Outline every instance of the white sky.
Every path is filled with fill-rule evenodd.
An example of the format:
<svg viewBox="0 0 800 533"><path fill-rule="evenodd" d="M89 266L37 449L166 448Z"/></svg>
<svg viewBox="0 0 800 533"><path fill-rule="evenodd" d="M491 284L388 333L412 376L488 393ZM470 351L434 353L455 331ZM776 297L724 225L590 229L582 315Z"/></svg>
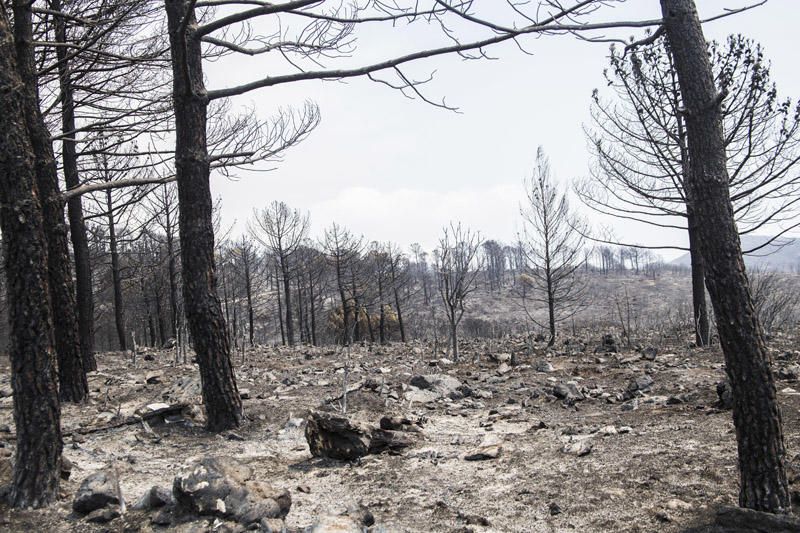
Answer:
<svg viewBox="0 0 800 533"><path fill-rule="evenodd" d="M498 61L462 61L456 56L418 62L407 70L422 77L436 69L435 81L425 87L426 96L459 107L461 114L441 110L363 78L340 82L304 82L260 90L234 99L234 105L252 106L266 118L279 107L314 99L321 108L322 122L306 141L288 151L273 173L241 173L238 181L212 177L212 191L222 198L223 222L241 231L252 210L277 200L311 213L313 236L335 221L372 240L394 241L407 250L410 243L417 242L432 250L442 227L452 220L459 220L488 237L510 242L519 228L519 203L522 197L522 180L530 173L537 146L542 144L549 157L554 176L566 186L574 178L587 175L589 157L581 125L588 122L591 90L603 87L602 71L607 64L608 44L586 43L564 35L524 40L531 55L522 54L514 45L502 45L488 50ZM705 25L706 38L721 40L731 33L741 33L760 42L772 64L772 75L782 96L800 97L800 71L798 67L800 0L770 0L763 7ZM206 66L210 90L268 76L273 65L262 58L230 58ZM358 33L358 63L390 56L398 49L387 43L394 34L418 46L432 39L430 30L394 30L374 27ZM681 232L661 233L629 223L611 225L621 240L651 244L685 244ZM603 11L595 20L659 18L660 10L658 0L630 0L620 8ZM747 3L741 0L697 0L701 18ZM618 36L641 35L638 31L625 30Z"/></svg>

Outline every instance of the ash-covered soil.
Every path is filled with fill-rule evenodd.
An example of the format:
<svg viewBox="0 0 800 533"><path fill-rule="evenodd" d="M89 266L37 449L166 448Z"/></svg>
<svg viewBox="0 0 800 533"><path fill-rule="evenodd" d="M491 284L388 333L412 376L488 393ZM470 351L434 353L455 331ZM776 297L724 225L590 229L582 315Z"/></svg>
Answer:
<svg viewBox="0 0 800 533"><path fill-rule="evenodd" d="M692 349L684 345L659 347L657 351L619 348L619 353L594 352L601 335L546 350L542 342L531 351L521 339L465 343L461 361L455 364L422 343L354 347L349 356L336 348L254 348L236 356L237 375L248 422L236 432L214 435L203 432L198 373L194 364L175 364L173 351L139 353L135 368L128 354L110 353L100 355L100 371L90 374L91 403L63 406L64 454L73 464L70 480L62 482L62 502L46 510L11 511L1 507L0 529L8 531L160 531L147 512L130 510L106 525L91 524L72 512L72 500L83 478L111 464L118 468L123 495L130 505L155 484L170 488L178 471L202 457L228 456L252 466L258 479L290 491L293 505L285 521L290 531L301 531L325 516L340 515L357 504L365 505L385 532L671 532L686 531L712 521L716 508L737 503L736 447L731 412L720 408L715 385L725 376L719 349ZM401 416L412 422L414 444L401 453L369 455L354 463L312 457L305 437L304 419L309 409L341 410L344 376L351 391L347 399L347 417L377 425L382 416ZM800 357L792 339L780 338L771 343L789 458L800 450L798 424ZM114 427L153 403L188 404L183 415ZM13 457L14 433L11 397L0 398L0 454ZM421 390L409 385L414 375L450 375L465 385L456 391ZM0 382L0 396L10 392L7 370ZM481 460L464 460L482 450L488 457ZM7 479L9 458L1 474Z"/></svg>

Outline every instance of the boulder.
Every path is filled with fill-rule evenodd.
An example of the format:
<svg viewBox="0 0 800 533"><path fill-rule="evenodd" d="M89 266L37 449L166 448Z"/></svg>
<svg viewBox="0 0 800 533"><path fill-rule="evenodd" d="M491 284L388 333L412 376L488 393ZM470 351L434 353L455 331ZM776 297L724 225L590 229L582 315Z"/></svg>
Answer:
<svg viewBox="0 0 800 533"><path fill-rule="evenodd" d="M342 460L354 460L369 454L371 435L368 429L352 422L347 418L330 413L322 412L311 412L307 420L305 434L311 453L316 457L327 457Z"/></svg>
<svg viewBox="0 0 800 533"><path fill-rule="evenodd" d="M122 511L124 511L124 501L121 493L117 471L113 468L106 468L90 475L84 479L79 488L73 501L73 510L80 514L87 514L99 509L113 505L121 506Z"/></svg>
<svg viewBox="0 0 800 533"><path fill-rule="evenodd" d="M552 392L554 396L568 403L573 403L577 401L581 401L585 399L585 397L580 391L574 383L567 382L569 383L560 383L555 385Z"/></svg>
<svg viewBox="0 0 800 533"><path fill-rule="evenodd" d="M440 397L446 397L457 391L463 384L455 377L445 374L430 374L428 375L418 375L411 378L410 385L424 391L431 391L435 393Z"/></svg>
<svg viewBox="0 0 800 533"><path fill-rule="evenodd" d="M132 507L133 510L151 510L174 505L175 501L172 493L168 488L157 486L152 486Z"/></svg>
<svg viewBox="0 0 800 533"><path fill-rule="evenodd" d="M253 479L253 473L251 468L231 458L223 457L210 457L202 459L174 478L173 491L176 503L176 511L182 516L210 516L222 519L231 519L246 527L257 525L264 519L284 519L291 506L291 497L288 491L274 488L263 482Z"/></svg>
<svg viewBox="0 0 800 533"><path fill-rule="evenodd" d="M633 393L637 391L645 392L651 388L654 383L654 381L652 377L646 374L644 374L631 380L628 385L627 390L629 393Z"/></svg>

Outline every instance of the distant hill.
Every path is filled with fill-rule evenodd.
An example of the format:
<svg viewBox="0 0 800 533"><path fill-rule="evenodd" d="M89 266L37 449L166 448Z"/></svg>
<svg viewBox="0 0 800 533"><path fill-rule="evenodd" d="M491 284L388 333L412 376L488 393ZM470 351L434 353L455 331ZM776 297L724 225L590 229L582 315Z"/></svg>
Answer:
<svg viewBox="0 0 800 533"><path fill-rule="evenodd" d="M745 262L748 269L759 268L787 272L800 270L800 238L779 238L774 242L761 248L754 252L745 256ZM742 247L744 251L756 249L768 242L772 237L755 235L746 235L741 237ZM670 263L690 267L690 258L688 252Z"/></svg>

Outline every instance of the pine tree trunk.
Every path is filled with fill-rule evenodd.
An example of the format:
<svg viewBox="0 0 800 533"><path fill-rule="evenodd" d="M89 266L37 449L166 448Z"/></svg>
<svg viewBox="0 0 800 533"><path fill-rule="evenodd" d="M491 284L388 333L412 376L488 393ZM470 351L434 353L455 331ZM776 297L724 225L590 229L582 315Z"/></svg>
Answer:
<svg viewBox="0 0 800 533"><path fill-rule="evenodd" d="M695 330L695 344L700 347L707 346L709 342L710 328L706 300L704 280L704 271L701 253L699 247L699 237L695 217L691 209L687 209L688 213L688 228L691 266L693 315Z"/></svg>
<svg viewBox="0 0 800 533"><path fill-rule="evenodd" d="M401 342L406 343L406 335L404 322L400 304L400 300L397 289L395 287L394 292L395 306L396 306L398 321L399 329L401 337Z"/></svg>
<svg viewBox="0 0 800 533"><path fill-rule="evenodd" d="M108 210L108 216L109 245L111 258L111 267L113 291L113 296L115 323L119 349L123 351L127 350L124 307L121 275L114 217L112 194L111 189L106 189L106 206Z"/></svg>
<svg viewBox="0 0 800 533"><path fill-rule="evenodd" d="M206 126L208 101L202 75L202 53L199 40L194 36L197 26L192 3L186 0L165 0L173 71L173 93L176 133L176 168L179 202L179 225L185 310L200 370L208 431L221 431L240 426L242 419L242 406L231 362L229 341L219 299L216 290L216 270L214 258L214 239L209 157L207 151ZM186 16L185 32L182 24Z"/></svg>
<svg viewBox="0 0 800 533"><path fill-rule="evenodd" d="M62 445L60 427L60 410L47 267L47 256L41 209L36 188L33 147L28 136L25 117L25 96L22 81L17 71L12 34L5 9L0 9L0 95L0 178L0 230L3 234L4 260L10 329L9 346L16 432L15 466L9 501L12 506L19 508L44 506L58 499Z"/></svg>
<svg viewBox="0 0 800 533"><path fill-rule="evenodd" d="M693 0L661 0L664 23L684 99L691 171L686 182L688 200L697 218L697 226L707 285L716 317L719 336L733 393L733 414L738 446L740 481L739 503L743 507L774 513L787 513L790 509L790 498L784 466L785 454L781 416L776 397L776 391L762 332L753 304L730 200L721 110L722 99L717 92L698 15Z"/></svg>
<svg viewBox="0 0 800 533"><path fill-rule="evenodd" d="M48 283L52 305L58 312L53 314L55 342L59 373L59 386L61 399L68 402L82 402L88 398L88 386L80 346L73 279L71 273L66 226L64 220L64 206L59 188L57 170L49 133L41 115L38 96L38 79L34 63L31 6L30 2L15 0L14 5L14 30L16 39L17 67L25 87L25 117L34 155L36 180L41 202L48 261Z"/></svg>
<svg viewBox="0 0 800 533"><path fill-rule="evenodd" d="M98 370L94 352L94 303L91 264L87 234L83 213L81 196L73 196L68 200L67 205L70 233L75 264L75 283L79 338L84 370L88 372ZM62 162L66 188L73 188L80 185L77 162L75 135L76 124L75 119L73 91L69 61L69 49L65 47L56 47L60 90L62 131L65 135L62 141ZM67 43L66 22L63 17L54 17L55 38L58 43ZM55 11L61 11L61 0L52 0L50 6Z"/></svg>
<svg viewBox="0 0 800 533"><path fill-rule="evenodd" d="M280 257L282 279L284 291L285 321L286 333L286 340L289 346L294 345L294 333L293 314L291 300L291 292L289 272L288 266L284 257Z"/></svg>

